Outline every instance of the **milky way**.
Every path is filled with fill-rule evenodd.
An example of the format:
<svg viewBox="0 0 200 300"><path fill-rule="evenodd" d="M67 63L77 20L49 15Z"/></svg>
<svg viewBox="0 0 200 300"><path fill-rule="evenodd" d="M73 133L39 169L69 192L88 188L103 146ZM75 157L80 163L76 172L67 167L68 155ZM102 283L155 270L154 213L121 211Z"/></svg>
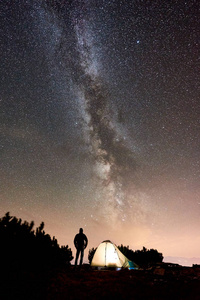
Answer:
<svg viewBox="0 0 200 300"><path fill-rule="evenodd" d="M89 31L90 27L84 16L80 15L79 19L75 18L75 30L77 42L77 51L79 55L78 59L80 67L77 88L77 95L80 105L83 122L82 125L84 129L84 138L89 152L93 159L93 167L95 179L93 184L96 186L96 192L94 198L94 206L99 202L101 208L102 206L101 214L105 217L107 222L112 219L112 225L116 226L117 219L124 221L126 218L127 204L124 187L128 172L131 168L135 166L134 155L128 148L125 141L126 137L123 136L114 118L114 113L109 106L109 92L104 87L100 74L91 35ZM80 11L87 11L86 5L85 7ZM126 204L126 210L123 209Z"/></svg>

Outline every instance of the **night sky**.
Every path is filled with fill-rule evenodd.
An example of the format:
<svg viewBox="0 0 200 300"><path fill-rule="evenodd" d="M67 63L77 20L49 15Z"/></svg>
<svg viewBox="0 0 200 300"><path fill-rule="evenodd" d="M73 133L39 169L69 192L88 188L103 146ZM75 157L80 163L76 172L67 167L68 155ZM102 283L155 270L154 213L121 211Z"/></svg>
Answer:
<svg viewBox="0 0 200 300"><path fill-rule="evenodd" d="M73 238L81 226L90 241L87 249L95 247L102 241L108 239L119 245L129 245L134 251L143 247L158 249L165 256L200 257L200 90L199 79L200 55L199 51L200 29L200 1L156 0L67 0L5 0L0 2L0 92L1 114L1 192L0 207L1 217L7 212L28 221L34 220L37 227L44 220L46 232L57 238L60 245L69 245L74 253Z"/></svg>

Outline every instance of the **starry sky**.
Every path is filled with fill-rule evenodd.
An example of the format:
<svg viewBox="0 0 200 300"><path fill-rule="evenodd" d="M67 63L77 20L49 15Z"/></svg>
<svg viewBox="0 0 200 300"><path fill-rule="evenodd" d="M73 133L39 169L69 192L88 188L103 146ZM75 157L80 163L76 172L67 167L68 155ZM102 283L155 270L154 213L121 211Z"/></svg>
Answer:
<svg viewBox="0 0 200 300"><path fill-rule="evenodd" d="M197 0L184 1L140 0L5 0L0 2L0 45L1 163L1 192L0 207L1 217L7 212L28 221L34 220L37 227L44 220L46 232L57 238L60 245L69 245L74 252L73 239L81 226L89 240L88 249L95 247L102 241L108 239L119 245L129 245L134 251L143 247L158 249L165 256L200 257L200 94L199 75L200 59L199 48L200 26L200 6Z"/></svg>

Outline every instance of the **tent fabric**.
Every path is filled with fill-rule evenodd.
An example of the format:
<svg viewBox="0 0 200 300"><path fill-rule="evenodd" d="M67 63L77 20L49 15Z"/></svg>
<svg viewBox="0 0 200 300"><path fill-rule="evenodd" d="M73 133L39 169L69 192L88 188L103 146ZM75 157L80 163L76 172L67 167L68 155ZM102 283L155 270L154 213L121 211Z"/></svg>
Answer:
<svg viewBox="0 0 200 300"><path fill-rule="evenodd" d="M108 241L103 241L98 247L93 257L91 264L91 266L98 267L108 267L136 269L139 267L135 264L135 263L131 261L119 250L117 246L112 243L111 241L107 240Z"/></svg>

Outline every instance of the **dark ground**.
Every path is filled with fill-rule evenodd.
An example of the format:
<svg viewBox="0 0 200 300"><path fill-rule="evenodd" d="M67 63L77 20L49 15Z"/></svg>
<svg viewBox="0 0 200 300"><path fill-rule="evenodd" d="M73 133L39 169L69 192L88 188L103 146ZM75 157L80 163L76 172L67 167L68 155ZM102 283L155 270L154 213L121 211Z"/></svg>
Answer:
<svg viewBox="0 0 200 300"><path fill-rule="evenodd" d="M161 266L150 270L122 270L118 271L112 270L92 270L88 264L81 267L76 267L72 266L57 270L39 270L30 272L10 270L7 274L1 272L0 293L0 300L9 299L25 299L30 300L45 299L49 300L78 299L157 299L183 299L200 300L200 268L174 267L165 267Z"/></svg>

